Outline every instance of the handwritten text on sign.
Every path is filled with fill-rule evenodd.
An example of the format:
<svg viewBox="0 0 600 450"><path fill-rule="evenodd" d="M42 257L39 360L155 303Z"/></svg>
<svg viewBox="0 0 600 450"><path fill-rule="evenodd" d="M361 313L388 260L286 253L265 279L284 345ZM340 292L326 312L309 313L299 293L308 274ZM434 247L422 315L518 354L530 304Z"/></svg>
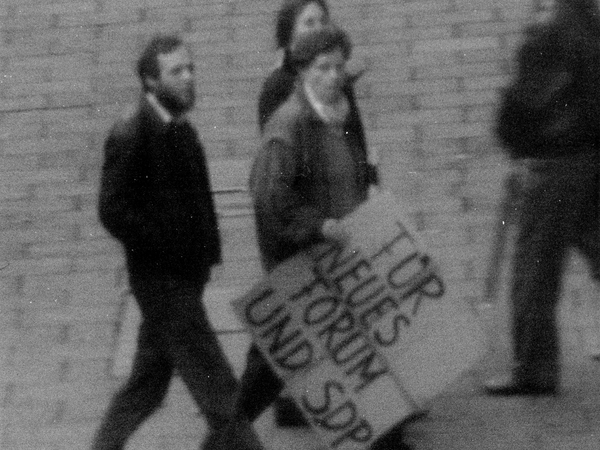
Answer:
<svg viewBox="0 0 600 450"><path fill-rule="evenodd" d="M380 354L344 304L341 296L333 290L317 272L312 258L305 254L287 261L271 274L269 283L260 284L246 298L241 311L252 330L255 344L259 346L278 374L285 380L287 388L315 428L332 448L347 449L362 449L411 412L412 405L400 388L386 361Z"/></svg>

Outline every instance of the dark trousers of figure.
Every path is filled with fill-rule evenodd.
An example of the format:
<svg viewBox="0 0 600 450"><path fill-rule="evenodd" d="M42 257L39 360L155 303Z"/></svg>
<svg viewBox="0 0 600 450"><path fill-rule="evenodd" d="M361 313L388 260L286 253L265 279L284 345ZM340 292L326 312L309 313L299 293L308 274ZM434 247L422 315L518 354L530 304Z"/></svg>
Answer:
<svg viewBox="0 0 600 450"><path fill-rule="evenodd" d="M246 367L240 382L240 391L236 406L237 411L251 422L255 421L278 397L283 389L284 385L272 369L267 361L262 355L256 346L252 345L248 353Z"/></svg>
<svg viewBox="0 0 600 450"><path fill-rule="evenodd" d="M207 277L199 280L176 279L171 277L163 278L130 274L130 286L142 313L142 322L140 326L136 353L130 377L113 399L94 441L94 450L112 450L123 449L127 440L141 424L148 417L159 407L166 396L171 379L177 370L211 429L217 430L225 426L232 416L238 384L207 318L201 299Z"/></svg>
<svg viewBox="0 0 600 450"><path fill-rule="evenodd" d="M276 400L283 390L284 385L271 368L256 346L252 345L247 356L246 370L242 376L240 384L240 394L236 403L236 414L239 420L253 422ZM396 448L400 450L409 449L409 447L402 443L402 423L383 436L370 448L374 450ZM222 441L220 445L205 448L205 450L227 450L240 447L236 446L236 428L231 428L230 436Z"/></svg>
<svg viewBox="0 0 600 450"><path fill-rule="evenodd" d="M598 197L600 190L598 174L598 157L591 153L558 160L537 162L532 166L531 179L525 190L516 247L511 298L512 303L514 348L516 364L515 372L516 380L524 384L539 387L557 387L559 380L559 338L557 324L557 308L567 250L573 248L579 250L590 263L592 277L600 282L600 224L598 220Z"/></svg>

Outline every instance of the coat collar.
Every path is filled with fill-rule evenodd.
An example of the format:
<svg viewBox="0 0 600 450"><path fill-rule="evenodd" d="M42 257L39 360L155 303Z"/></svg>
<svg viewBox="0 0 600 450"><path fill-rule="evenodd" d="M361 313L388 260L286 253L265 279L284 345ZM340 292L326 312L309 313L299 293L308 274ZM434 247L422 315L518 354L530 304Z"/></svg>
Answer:
<svg viewBox="0 0 600 450"><path fill-rule="evenodd" d="M146 93L142 95L139 108L140 116L147 125L158 133L165 133L174 124L188 123L187 116L175 117L165 108L160 103L154 95Z"/></svg>
<svg viewBox="0 0 600 450"><path fill-rule="evenodd" d="M340 126L346 122L350 110L347 98L344 95L338 105L332 106L321 102L310 88L311 87L305 85L303 88L304 93L310 105L317 115L327 124Z"/></svg>
<svg viewBox="0 0 600 450"><path fill-rule="evenodd" d="M147 103L151 106L154 111L155 115L163 122L167 125L171 123L174 119L173 115L160 103L156 96L152 93L146 93L145 96Z"/></svg>
<svg viewBox="0 0 600 450"><path fill-rule="evenodd" d="M294 101L297 101L301 108L303 115L313 121L319 122L325 125L337 125L342 126L347 123L350 115L349 103L346 107L346 111L343 120L339 120L337 121L328 115L327 107L316 100L315 96L309 93L299 78L296 81L294 92Z"/></svg>

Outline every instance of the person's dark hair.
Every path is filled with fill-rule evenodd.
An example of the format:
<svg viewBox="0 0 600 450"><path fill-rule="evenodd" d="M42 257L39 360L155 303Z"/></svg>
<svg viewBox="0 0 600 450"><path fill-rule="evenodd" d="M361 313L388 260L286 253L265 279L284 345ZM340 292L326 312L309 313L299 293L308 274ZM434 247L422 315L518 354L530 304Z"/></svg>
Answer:
<svg viewBox="0 0 600 450"><path fill-rule="evenodd" d="M600 35L600 10L596 0L557 0L554 7L556 12L555 17L557 22L566 24L568 26L574 26L596 36Z"/></svg>
<svg viewBox="0 0 600 450"><path fill-rule="evenodd" d="M328 53L337 49L341 50L343 55L346 60L350 57L352 49L352 44L347 34L341 29L335 26L330 25L317 31L310 32L300 36L290 52L290 61L295 70L298 71L310 65L315 58L324 53Z"/></svg>
<svg viewBox="0 0 600 450"><path fill-rule="evenodd" d="M183 41L179 36L170 34L168 35L159 34L154 36L147 44L137 63L137 72L145 92L149 89L146 82L146 78L158 78L160 74L160 71L158 63L158 55L170 53L176 49L184 45Z"/></svg>
<svg viewBox="0 0 600 450"><path fill-rule="evenodd" d="M329 17L329 9L325 0L284 0L282 5L277 14L275 36L277 48L286 49L290 47L294 26L297 18L308 4L314 3L321 7L324 12L326 17Z"/></svg>

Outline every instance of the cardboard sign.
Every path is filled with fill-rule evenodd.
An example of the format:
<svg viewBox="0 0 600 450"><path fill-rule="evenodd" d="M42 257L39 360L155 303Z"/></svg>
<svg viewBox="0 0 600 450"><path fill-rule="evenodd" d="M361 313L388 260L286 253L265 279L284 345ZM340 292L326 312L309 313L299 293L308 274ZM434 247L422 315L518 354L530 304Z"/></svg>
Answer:
<svg viewBox="0 0 600 450"><path fill-rule="evenodd" d="M332 448L347 450L365 449L389 429L415 410L414 404L403 391L388 363L379 353L362 329L358 327L343 300L315 270L314 259L308 254L300 254L277 267L266 280L255 286L245 297L234 303L236 311L251 330L254 342L260 349L275 371L284 380L287 389L322 440Z"/></svg>
<svg viewBox="0 0 600 450"><path fill-rule="evenodd" d="M342 222L351 239L347 246L325 245L317 246L286 261L271 272L267 278L234 304L237 313L248 326L256 343L322 440L333 449L352 450L365 449L394 425L422 407L479 358L485 349L483 332L476 317L467 305L454 296L443 281L433 260L426 252L413 231L408 229L400 208L391 195L377 194Z"/></svg>
<svg viewBox="0 0 600 450"><path fill-rule="evenodd" d="M347 306L367 333L381 355L385 357L413 401L421 408L426 407L427 402L440 393L466 369L472 366L486 351L484 330L470 305L453 293L452 286L448 286L443 280L438 266L426 250L404 216L401 208L390 193L384 192L373 197L342 222L352 240L346 249L316 249L312 252L319 274L331 282L344 299Z"/></svg>

